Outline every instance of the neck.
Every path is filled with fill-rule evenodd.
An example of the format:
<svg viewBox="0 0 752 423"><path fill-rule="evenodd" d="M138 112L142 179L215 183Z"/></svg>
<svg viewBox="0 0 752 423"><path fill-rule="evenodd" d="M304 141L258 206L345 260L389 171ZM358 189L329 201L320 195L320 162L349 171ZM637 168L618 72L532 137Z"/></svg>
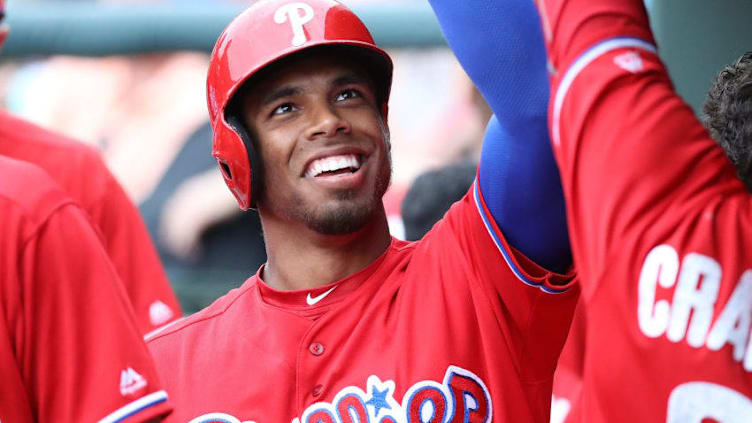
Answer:
<svg viewBox="0 0 752 423"><path fill-rule="evenodd" d="M374 261L384 252L391 242L385 211L381 206L369 223L357 232L344 235L323 235L308 228L303 224L298 222L282 221L260 213L264 233L267 255L267 261L262 275L265 283L276 289L285 290L309 289L335 282L353 274L367 266Z"/></svg>

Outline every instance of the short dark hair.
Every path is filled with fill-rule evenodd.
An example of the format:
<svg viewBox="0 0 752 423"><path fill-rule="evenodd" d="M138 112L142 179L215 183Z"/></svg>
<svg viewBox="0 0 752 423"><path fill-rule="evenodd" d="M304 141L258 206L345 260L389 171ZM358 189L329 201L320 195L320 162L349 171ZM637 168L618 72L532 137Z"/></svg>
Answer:
<svg viewBox="0 0 752 423"><path fill-rule="evenodd" d="M722 147L737 170L738 176L745 184L748 190L752 193L752 51L744 54L735 62L725 67L717 76L714 81L703 105L703 118L705 125L716 142Z"/></svg>
<svg viewBox="0 0 752 423"><path fill-rule="evenodd" d="M405 239L411 241L420 239L440 220L453 203L461 199L467 192L475 179L477 163L473 161L461 161L422 173L413 181L402 202L401 211L405 232Z"/></svg>

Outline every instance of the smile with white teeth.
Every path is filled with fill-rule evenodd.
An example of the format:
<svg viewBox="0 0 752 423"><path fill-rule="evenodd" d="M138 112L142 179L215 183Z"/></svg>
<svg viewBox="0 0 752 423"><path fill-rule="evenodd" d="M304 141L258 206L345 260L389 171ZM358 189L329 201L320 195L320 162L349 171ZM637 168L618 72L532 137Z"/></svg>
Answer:
<svg viewBox="0 0 752 423"><path fill-rule="evenodd" d="M316 177L321 175L325 176L344 173L347 172L353 173L359 169L361 165L359 156L352 154L348 154L344 155L331 156L315 160L309 164L308 168L305 173L305 177Z"/></svg>

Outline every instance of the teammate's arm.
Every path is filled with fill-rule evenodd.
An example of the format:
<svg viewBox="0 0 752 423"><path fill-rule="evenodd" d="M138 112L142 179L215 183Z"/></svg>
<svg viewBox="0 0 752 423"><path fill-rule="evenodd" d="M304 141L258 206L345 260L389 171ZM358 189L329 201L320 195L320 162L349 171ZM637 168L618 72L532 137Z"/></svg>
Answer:
<svg viewBox="0 0 752 423"><path fill-rule="evenodd" d="M703 254L721 262L726 287L735 285L747 260L739 252L746 237L742 228L749 223L749 214L739 208L749 209L748 194L722 151L710 137L689 108L675 93L666 70L657 55L644 6L641 0L538 0L549 58L554 70L551 98L551 137L560 167L568 204L572 242L581 278L587 282L610 279L638 281L640 270L650 250L664 244L676 251L680 260L688 253ZM620 268L630 275L617 274ZM612 267L617 261L624 267Z"/></svg>
<svg viewBox="0 0 752 423"><path fill-rule="evenodd" d="M102 196L90 204L88 210L94 223L102 232L104 246L128 294L141 332L145 334L171 321L181 317L182 313L180 306L169 282L155 247L139 212L135 205L131 202L123 188L109 171L103 161L97 155L92 157L90 165L98 167L98 172L91 172L103 179Z"/></svg>
<svg viewBox="0 0 752 423"><path fill-rule="evenodd" d="M135 322L131 306L95 231L82 210L69 202L55 211L24 246L21 257L23 284L26 291L24 336L28 346L24 352L24 371L31 397L35 399L38 421L63 421L142 422L160 418L170 412L166 393L160 388L154 365Z"/></svg>
<svg viewBox="0 0 752 423"><path fill-rule="evenodd" d="M537 263L548 269L564 273L572 263L567 231L564 201L559 176L548 139L547 119L548 83L545 65L545 52L537 14L531 2L500 2L485 0L431 0L431 4L438 18L447 41L463 67L489 103L494 113L485 134L478 178L482 194L491 213L510 244Z"/></svg>

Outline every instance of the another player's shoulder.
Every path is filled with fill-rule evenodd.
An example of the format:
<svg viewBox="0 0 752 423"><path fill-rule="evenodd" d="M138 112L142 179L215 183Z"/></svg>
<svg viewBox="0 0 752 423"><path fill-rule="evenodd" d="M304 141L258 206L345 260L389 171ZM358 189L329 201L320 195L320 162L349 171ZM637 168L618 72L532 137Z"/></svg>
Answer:
<svg viewBox="0 0 752 423"><path fill-rule="evenodd" d="M176 343L193 342L198 338L206 336L212 337L212 331L217 325L232 326L232 314L246 312L245 308L249 303L248 296L253 294L259 279L254 275L241 286L230 291L205 308L191 315L172 322L145 335L144 339L153 352L161 350L162 346L168 347Z"/></svg>
<svg viewBox="0 0 752 423"><path fill-rule="evenodd" d="M82 169L97 173L106 168L98 150L94 147L15 116L6 111L0 110L0 154L36 164L44 169L52 175L67 172L67 169Z"/></svg>
<svg viewBox="0 0 752 423"><path fill-rule="evenodd" d="M40 223L47 219L51 213L60 207L72 201L56 182L42 169L32 164L0 155L0 201L2 201L3 215L7 218L12 211L15 215L21 215L26 219L32 222Z"/></svg>

